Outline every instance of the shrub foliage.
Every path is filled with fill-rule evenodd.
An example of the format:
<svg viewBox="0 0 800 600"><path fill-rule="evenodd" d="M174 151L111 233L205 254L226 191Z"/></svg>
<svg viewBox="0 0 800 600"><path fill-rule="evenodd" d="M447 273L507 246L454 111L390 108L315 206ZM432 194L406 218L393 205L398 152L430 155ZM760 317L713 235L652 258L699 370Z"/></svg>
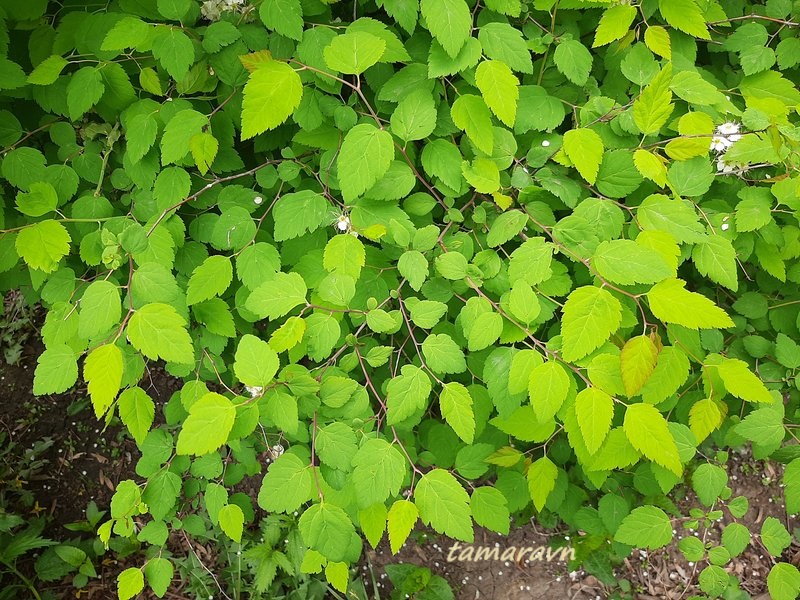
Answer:
<svg viewBox="0 0 800 600"><path fill-rule="evenodd" d="M798 179L798 6L789 0L596 0L263 0L112 0L108 2L4 2L0 32L0 135L3 187L0 260L4 289L16 288L48 308L33 391L40 395L62 392L84 380L98 420L120 419L141 450L136 479L120 482L99 536L129 538L156 547L146 565L120 575L120 597L130 598L146 585L163 595L174 568L158 551L172 529L202 535L216 527L237 543L260 510L295 515L291 547L259 556L267 566L256 586L265 590L277 570L320 572L339 590L347 588L349 566L385 535L396 552L418 520L455 539L472 541L474 523L505 533L514 514L589 531L574 542L581 561L609 548L622 557L632 546L658 548L673 539L669 490L687 480L709 506L730 495L723 469L706 461L704 447L735 447L751 441L756 456L791 461L800 455L793 431L798 403L800 243ZM184 384L170 399L152 397L146 381L155 360ZM796 567L779 563L768 580L776 598L800 589ZM796 510L800 484L795 461L785 480ZM236 490L240 482L256 475L261 487L257 499ZM592 568L602 576L608 564L596 559ZM717 565L704 578L718 585Z"/></svg>

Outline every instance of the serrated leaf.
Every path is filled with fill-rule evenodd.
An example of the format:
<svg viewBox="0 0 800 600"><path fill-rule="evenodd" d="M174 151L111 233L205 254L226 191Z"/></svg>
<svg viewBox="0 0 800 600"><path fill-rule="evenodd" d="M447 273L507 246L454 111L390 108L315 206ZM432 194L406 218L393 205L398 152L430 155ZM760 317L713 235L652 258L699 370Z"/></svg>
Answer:
<svg viewBox="0 0 800 600"><path fill-rule="evenodd" d="M670 86L672 79L672 67L669 63L655 76L634 102L632 112L634 121L641 132L646 135L657 134L666 123L672 113L675 105L671 103L672 93Z"/></svg>
<svg viewBox="0 0 800 600"><path fill-rule="evenodd" d="M466 362L462 351L449 335L445 334L431 334L421 344L422 351L427 364L430 369L437 373L446 374L451 374L464 372L467 368Z"/></svg>
<svg viewBox="0 0 800 600"><path fill-rule="evenodd" d="M388 497L397 495L405 475L405 458L399 449L394 445L381 438L376 438L365 441L352 458L353 471L351 477L359 507L364 508L376 503L383 503Z"/></svg>
<svg viewBox="0 0 800 600"><path fill-rule="evenodd" d="M470 500L470 506L473 517L476 523L488 529L502 534L507 535L509 531L509 517L508 502L501 491L493 487L486 486L482 486L475 489L472 494Z"/></svg>
<svg viewBox="0 0 800 600"><path fill-rule="evenodd" d="M455 125L464 132L476 147L487 155L491 155L493 151L494 139L490 110L482 98L473 94L461 94L453 103L451 107L451 117Z"/></svg>
<svg viewBox="0 0 800 600"><path fill-rule="evenodd" d="M77 359L75 353L69 346L62 344L52 344L39 355L33 381L33 395L55 394L67 391L76 382L78 374Z"/></svg>
<svg viewBox="0 0 800 600"><path fill-rule="evenodd" d="M84 363L84 378L88 384L88 389L96 417L100 419L113 403L121 386L123 374L123 356L119 347L111 343L97 347L88 354Z"/></svg>
<svg viewBox="0 0 800 600"><path fill-rule="evenodd" d="M664 511L654 506L647 505L635 508L623 519L614 536L615 541L636 547L643 547L651 549L661 548L669 543L673 536L672 530L673 528L669 518Z"/></svg>
<svg viewBox="0 0 800 600"><path fill-rule="evenodd" d="M15 247L18 254L30 268L43 271L47 273L55 271L58 263L69 252L71 237L62 224L53 220L46 220L25 227L16 235Z"/></svg>
<svg viewBox="0 0 800 600"><path fill-rule="evenodd" d="M185 328L185 321L172 306L161 303L150 303L143 306L132 315L127 326L127 336L133 347L149 358L154 359L162 358L167 361L181 363L194 363L194 352L191 339Z"/></svg>
<svg viewBox="0 0 800 600"><path fill-rule="evenodd" d="M695 0L659 0L659 10L662 16L671 26L692 36L707 40L711 39L705 21L703 13Z"/></svg>
<svg viewBox="0 0 800 600"><path fill-rule="evenodd" d="M620 358L621 374L627 397L632 397L638 394L641 389L647 382L654 371L658 357L659 352L652 340L648 337L643 335L628 340L623 347Z"/></svg>
<svg viewBox="0 0 800 600"><path fill-rule="evenodd" d="M668 427L666 419L650 404L631 404L626 410L623 425L624 431L631 444L648 459L664 467L677 475L682 474L682 468L675 440Z"/></svg>
<svg viewBox="0 0 800 600"><path fill-rule="evenodd" d="M346 74L359 75L380 61L386 49L386 42L382 39L365 31L350 31L342 35L335 37L323 52L325 62L330 69Z"/></svg>
<svg viewBox="0 0 800 600"><path fill-rule="evenodd" d="M105 88L102 75L98 69L94 67L83 67L71 76L70 80L67 86L67 93L66 97L69 115L71 121L76 121L94 106L100 99L103 95Z"/></svg>
<svg viewBox="0 0 800 600"><path fill-rule="evenodd" d="M685 289L686 282L679 279L671 278L660 282L653 286L647 295L651 311L659 319L667 323L674 323L691 329L722 328L732 327L733 323L727 313L703 295Z"/></svg>
<svg viewBox="0 0 800 600"><path fill-rule="evenodd" d="M355 534L355 528L347 513L339 507L329 502L315 503L301 515L298 524L303 541L309 547L319 552L330 561L337 562L345 560L348 554L348 549L351 537Z"/></svg>
<svg viewBox="0 0 800 600"><path fill-rule="evenodd" d="M244 518L244 514L241 508L235 504L228 504L221 509L218 514L219 525L223 532L235 542L240 543L243 532Z"/></svg>
<svg viewBox="0 0 800 600"><path fill-rule="evenodd" d="M464 489L452 474L440 468L434 468L420 478L414 490L414 501L419 511L420 519L438 532L453 538L472 543L474 536L469 505L469 497Z"/></svg>
<svg viewBox="0 0 800 600"><path fill-rule="evenodd" d="M307 287L304 280L299 274L278 272L273 277L256 288L246 301L246 307L261 318L276 319L286 314L295 307L306 302Z"/></svg>
<svg viewBox="0 0 800 600"><path fill-rule="evenodd" d="M154 402L143 389L135 386L123 391L118 400L118 407L120 418L139 446L141 446L151 427L154 419L155 409Z"/></svg>
<svg viewBox="0 0 800 600"><path fill-rule="evenodd" d="M559 362L549 361L536 366L530 373L528 387L531 403L537 418L540 422L546 422L556 414L566 399L570 388L570 379L565 369Z"/></svg>
<svg viewBox="0 0 800 600"><path fill-rule="evenodd" d="M445 420L465 443L469 444L473 442L475 430L475 417L473 411L473 400L467 388L459 382L447 382L443 386L439 399L442 415Z"/></svg>
<svg viewBox="0 0 800 600"><path fill-rule="evenodd" d="M337 167L339 182L344 200L350 202L372 187L388 170L394 157L394 146L392 141L391 134L370 124L362 123L354 127L347 132L337 159Z"/></svg>
<svg viewBox="0 0 800 600"><path fill-rule="evenodd" d="M571 39L562 42L558 44L554 53L554 61L558 70L570 81L579 86L583 86L588 80L592 67L593 59L591 54L587 48L578 40Z"/></svg>
<svg viewBox="0 0 800 600"><path fill-rule="evenodd" d="M590 184L594 184L597 178L604 151L604 145L601 138L595 131L587 128L580 128L565 132L563 140L563 148L570 160L583 178Z"/></svg>
<svg viewBox="0 0 800 600"><path fill-rule="evenodd" d="M189 409L189 413L177 438L176 451L177 455L192 455L199 456L213 452L220 448L227 440L236 416L236 408L230 400L214 392L209 392L193 404Z"/></svg>
<svg viewBox="0 0 800 600"><path fill-rule="evenodd" d="M392 505L388 512L387 521L388 534L392 553L396 554L404 544L414 526L420 513L414 503L407 500L397 499Z"/></svg>
<svg viewBox="0 0 800 600"><path fill-rule="evenodd" d="M535 507L539 512L543 509L548 498L555 488L556 482L558 475L558 468L547 456L543 456L530 464L528 468L527 477L528 489Z"/></svg>
<svg viewBox="0 0 800 600"><path fill-rule="evenodd" d="M118 323L121 317L121 301L119 287L108 281L99 280L94 282L87 287L80 301L80 308L78 332L80 336L89 339L106 332Z"/></svg>
<svg viewBox="0 0 800 600"><path fill-rule="evenodd" d="M695 246L692 251L692 259L700 273L714 281L734 291L738 290L738 281L736 257L736 250L728 239L716 234L712 234L706 239Z"/></svg>
<svg viewBox="0 0 800 600"><path fill-rule="evenodd" d="M426 26L436 41L440 44L450 57L455 58L470 35L472 24L472 16L469 8L464 0L420 0L420 13L425 20Z"/></svg>
<svg viewBox="0 0 800 600"><path fill-rule="evenodd" d="M303 95L303 85L299 74L287 63L271 60L262 63L251 73L243 90L244 98L242 104L242 124L241 139L245 140L275 128L284 123L299 105Z"/></svg>
<svg viewBox="0 0 800 600"><path fill-rule="evenodd" d="M154 593L160 598L166 594L174 574L174 567L168 558L154 557L148 560L144 567L144 573L148 584Z"/></svg>
<svg viewBox="0 0 800 600"><path fill-rule="evenodd" d="M724 384L727 391L738 398L752 402L772 403L774 399L762 381L748 368L747 363L738 359L724 358L718 368L718 373Z"/></svg>
<svg viewBox="0 0 800 600"><path fill-rule="evenodd" d="M605 342L618 328L621 322L622 310L620 303L607 289L591 286L581 286L570 293L562 310L563 316L561 326L562 338L562 353L565 360L574 361L586 356Z"/></svg>
<svg viewBox="0 0 800 600"><path fill-rule="evenodd" d="M613 283L624 285L632 285L638 283L655 283L676 274L657 251L632 241L620 239L619 240L605 241L598 246L592 258L592 265L600 276Z"/></svg>
<svg viewBox="0 0 800 600"><path fill-rule="evenodd" d="M117 593L120 600L130 600L144 590L144 572L140 569L135 567L131 567L120 572L117 578Z"/></svg>
<svg viewBox="0 0 800 600"><path fill-rule="evenodd" d="M577 421L581 431L586 448L590 454L595 454L606 438L610 430L614 411L614 403L613 398L598 388L590 387L579 392L575 400L575 410Z"/></svg>
<svg viewBox="0 0 800 600"><path fill-rule="evenodd" d="M270 0L272 1L262 3L259 9L259 15L265 26L288 38L298 41L302 40L303 29L304 25L303 12L300 0Z"/></svg>
<svg viewBox="0 0 800 600"><path fill-rule="evenodd" d="M519 82L507 64L497 60L485 60L478 65L475 74L476 84L489 109L508 127L513 127L516 118L517 104L519 97Z"/></svg>
<svg viewBox="0 0 800 600"><path fill-rule="evenodd" d="M222 255L215 255L207 258L192 271L187 290L187 305L191 305L223 294L230 284L233 278L233 270L230 258Z"/></svg>
<svg viewBox="0 0 800 600"><path fill-rule="evenodd" d="M258 496L258 505L266 511L288 513L296 510L313 496L313 477L308 465L294 454L285 453L280 456L270 465L262 483Z"/></svg>
<svg viewBox="0 0 800 600"><path fill-rule="evenodd" d="M604 11L596 30L592 48L601 47L619 39L626 35L637 13L636 8L628 5L616 5Z"/></svg>

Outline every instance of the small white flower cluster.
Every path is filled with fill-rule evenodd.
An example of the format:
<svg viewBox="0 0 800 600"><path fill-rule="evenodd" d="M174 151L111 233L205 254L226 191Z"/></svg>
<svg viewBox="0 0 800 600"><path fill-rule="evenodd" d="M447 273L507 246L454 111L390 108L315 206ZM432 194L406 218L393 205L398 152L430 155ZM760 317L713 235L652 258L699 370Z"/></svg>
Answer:
<svg viewBox="0 0 800 600"><path fill-rule="evenodd" d="M351 221L347 213L342 213L336 220L334 223L335 228L340 232L349 234L355 237L358 237L358 234L352 226Z"/></svg>
<svg viewBox="0 0 800 600"><path fill-rule="evenodd" d="M245 6L247 0L206 0L201 7L201 13L204 18L210 21L217 21L220 19L222 12L242 12Z"/></svg>
<svg viewBox="0 0 800 600"><path fill-rule="evenodd" d="M741 140L740 128L739 124L734 122L726 122L717 127L710 143L710 149L718 153L724 152L737 141Z"/></svg>
<svg viewBox="0 0 800 600"><path fill-rule="evenodd" d="M717 127L712 137L709 149L717 153L717 171L725 175L732 174L740 174L748 169L746 165L735 163L726 162L724 155L731 146L742 138L739 124L734 122L726 122Z"/></svg>
<svg viewBox="0 0 800 600"><path fill-rule="evenodd" d="M250 394L252 398L254 398L260 396L263 392L263 387L257 386L245 386L246 391Z"/></svg>

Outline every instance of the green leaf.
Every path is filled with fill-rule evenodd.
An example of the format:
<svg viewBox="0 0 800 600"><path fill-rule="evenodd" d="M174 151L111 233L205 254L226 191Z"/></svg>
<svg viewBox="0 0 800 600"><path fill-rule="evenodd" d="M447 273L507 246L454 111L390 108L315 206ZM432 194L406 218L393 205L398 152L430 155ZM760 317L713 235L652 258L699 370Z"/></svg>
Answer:
<svg viewBox="0 0 800 600"><path fill-rule="evenodd" d="M467 349L471 352L479 351L493 344L501 335L503 328L503 320L500 314L492 311L479 315L473 324L469 332L468 338Z"/></svg>
<svg viewBox="0 0 800 600"><path fill-rule="evenodd" d="M738 359L724 358L718 368L718 372L727 391L736 397L748 401L770 403L774 401L772 395L761 380L748 368L747 363Z"/></svg>
<svg viewBox="0 0 800 600"><path fill-rule="evenodd" d="M101 50L106 51L121 50L127 48L134 48L146 40L150 33L151 29L151 24L146 23L137 17L127 16L116 22L114 26L106 34L101 46Z"/></svg>
<svg viewBox="0 0 800 600"><path fill-rule="evenodd" d="M504 212L497 217L491 227L486 239L486 243L491 247L495 247L505 243L518 235L524 228L528 222L528 215L518 210L510 210Z"/></svg>
<svg viewBox="0 0 800 600"><path fill-rule="evenodd" d="M120 418L138 445L141 447L154 421L155 406L153 401L144 390L136 385L123 391L118 400L118 406Z"/></svg>
<svg viewBox="0 0 800 600"><path fill-rule="evenodd" d="M767 517L764 521L761 528L761 542L770 554L775 557L780 557L785 549L791 545L791 536L782 523L774 517Z"/></svg>
<svg viewBox="0 0 800 600"><path fill-rule="evenodd" d="M187 305L191 305L223 294L230 284L233 278L233 270L230 258L222 255L215 255L207 258L194 269L188 283L187 294Z"/></svg>
<svg viewBox="0 0 800 600"><path fill-rule="evenodd" d="M374 550L378 546L386 529L387 511L385 504L381 502L359 511L358 516L359 524L365 536Z"/></svg>
<svg viewBox="0 0 800 600"><path fill-rule="evenodd" d="M297 41L301 41L303 32L304 23L302 7L300 0L275 0L262 3L259 9L259 16L266 27L286 37Z"/></svg>
<svg viewBox="0 0 800 600"><path fill-rule="evenodd" d="M613 398L598 388L588 387L577 394L575 401L575 410L577 419L586 447L590 454L595 454L605 440L610 429L614 412L614 403Z"/></svg>
<svg viewBox="0 0 800 600"><path fill-rule="evenodd" d="M426 26L435 40L440 44L450 57L455 58L464 44L470 36L472 24L472 16L469 8L464 0L420 0L420 12L425 21Z"/></svg>
<svg viewBox="0 0 800 600"><path fill-rule="evenodd" d="M623 347L620 357L621 374L627 397L632 397L638 394L641 389L647 382L654 371L658 357L659 352L652 340L647 336L642 335L628 340Z"/></svg>
<svg viewBox="0 0 800 600"><path fill-rule="evenodd" d="M527 46L521 31L506 23L495 22L497 23L487 23L480 28L478 37L484 53L488 58L504 63L514 70L523 73L532 74L533 70L530 51Z"/></svg>
<svg viewBox="0 0 800 600"><path fill-rule="evenodd" d="M485 158L476 158L470 163L466 161L462 161L462 173L465 179L477 192L486 194L496 192L500 187L500 173L496 163L493 160Z"/></svg>
<svg viewBox="0 0 800 600"><path fill-rule="evenodd" d="M75 384L78 375L77 358L74 351L70 347L63 344L52 344L38 356L33 385L33 393L38 396L48 394L55 394L65 392Z"/></svg>
<svg viewBox="0 0 800 600"><path fill-rule="evenodd" d="M532 406L537 418L541 422L545 422L552 418L559 410L566 399L570 388L570 378L563 366L559 363L554 361L547 361L537 366L530 372L528 388Z"/></svg>
<svg viewBox="0 0 800 600"><path fill-rule="evenodd" d="M419 511L421 520L438 532L453 538L472 543L474 536L469 505L469 496L452 474L440 468L434 468L420 478L414 490L414 501Z"/></svg>
<svg viewBox="0 0 800 600"><path fill-rule="evenodd" d="M532 500L537 510L542 511L548 498L555 488L557 477L558 479L558 468L547 456L543 456L530 464L528 468L527 477L528 489Z"/></svg>
<svg viewBox="0 0 800 600"><path fill-rule="evenodd" d="M722 533L721 540L722 544L728 551L733 558L741 554L750 542L750 532L748 528L739 523L728 523Z"/></svg>
<svg viewBox="0 0 800 600"><path fill-rule="evenodd" d="M66 59L59 55L51 55L36 66L27 79L27 84L46 86L55 82L62 71L69 63Z"/></svg>
<svg viewBox="0 0 800 600"><path fill-rule="evenodd" d="M673 236L677 242L694 243L706 241L704 230L692 205L685 201L668 197L660 194L654 194L647 197L639 206L637 213L637 218L644 231L663 231Z"/></svg>
<svg viewBox="0 0 800 600"><path fill-rule="evenodd" d="M475 417L473 411L473 400L467 388L459 382L447 382L443 386L439 399L440 407L442 415L445 420L465 443L472 444L475 431Z"/></svg>
<svg viewBox="0 0 800 600"><path fill-rule="evenodd" d="M428 261L422 253L416 250L408 250L398 260L397 267L400 274L407 279L412 289L419 291L427 278L429 273L429 268Z"/></svg>
<svg viewBox="0 0 800 600"><path fill-rule="evenodd" d="M49 273L55 271L60 260L69 253L71 238L69 234L62 224L53 220L45 220L25 227L16 235L15 247L18 254L30 268Z"/></svg>
<svg viewBox="0 0 800 600"><path fill-rule="evenodd" d="M695 0L659 0L659 10L662 16L671 26L692 36L707 40L711 38L705 23L705 19L703 13Z"/></svg>
<svg viewBox="0 0 800 600"><path fill-rule="evenodd" d="M316 450L322 462L334 468L348 473L352 468L352 460L358 449L355 434L351 427L339 422L333 422L319 429L316 438Z"/></svg>
<svg viewBox="0 0 800 600"><path fill-rule="evenodd" d="M667 545L672 539L673 535L672 531L673 527L669 518L664 511L654 506L647 505L634 508L622 521L614 536L615 541L632 546L653 549L660 548Z"/></svg>
<svg viewBox="0 0 800 600"><path fill-rule="evenodd" d="M628 5L616 5L604 11L596 30L592 48L600 47L620 39L626 35L637 13L636 8Z"/></svg>
<svg viewBox="0 0 800 600"><path fill-rule="evenodd" d="M117 592L120 600L128 600L136 596L144 590L144 576L143 571L138 568L132 567L124 570L117 576Z"/></svg>
<svg viewBox="0 0 800 600"><path fill-rule="evenodd" d="M299 74L285 62L269 60L261 63L250 75L244 89L244 98L242 104L242 124L241 139L245 140L275 128L284 123L299 105L303 95L303 85Z"/></svg>
<svg viewBox="0 0 800 600"><path fill-rule="evenodd" d="M193 404L178 436L176 450L177 455L192 455L199 456L213 452L220 448L227 440L236 416L236 408L230 400L214 392L209 392Z"/></svg>
<svg viewBox="0 0 800 600"><path fill-rule="evenodd" d="M424 90L417 90L407 95L398 105L391 117L391 132L406 142L423 139L432 134L436 126L437 114L435 103L431 94Z"/></svg>
<svg viewBox="0 0 800 600"><path fill-rule="evenodd" d="M641 132L646 135L657 134L667 122L674 109L672 102L672 92L670 88L672 77L672 67L669 63L655 76L634 102L632 112L634 121Z"/></svg>
<svg viewBox="0 0 800 600"><path fill-rule="evenodd" d="M603 157L604 147L603 141L595 131L585 128L580 128L565 132L563 140L563 148L567 156L584 179L591 184L595 183Z"/></svg>
<svg viewBox="0 0 800 600"><path fill-rule="evenodd" d="M426 363L430 369L439 374L451 374L460 373L466 371L467 367L463 352L452 338L446 334L431 334L421 344L422 350Z"/></svg>
<svg viewBox="0 0 800 600"><path fill-rule="evenodd" d="M667 420L650 404L632 404L627 407L623 424L624 431L631 444L648 459L664 467L677 475L682 474L682 466L678 454L676 443L668 427Z"/></svg>
<svg viewBox="0 0 800 600"><path fill-rule="evenodd" d="M266 387L273 379L278 370L280 363L276 351L272 349L268 343L251 334L246 334L240 340L236 352L233 368L237 378L247 386L256 387Z"/></svg>
<svg viewBox="0 0 800 600"><path fill-rule="evenodd" d="M219 525L223 532L235 542L240 543L243 532L244 518L244 514L241 508L235 504L228 504L221 509L218 514Z"/></svg>
<svg viewBox="0 0 800 600"><path fill-rule="evenodd" d="M383 503L388 498L398 494L406 473L405 458L398 448L381 438L376 438L365 441L352 458L353 471L351 477L359 507L364 508L376 503Z"/></svg>
<svg viewBox="0 0 800 600"><path fill-rule="evenodd" d="M658 283L651 288L647 295L651 311L660 320L667 323L674 323L692 329L725 328L733 326L733 322L724 311L703 295L685 289L686 282L679 279L670 278Z"/></svg>
<svg viewBox="0 0 800 600"><path fill-rule="evenodd" d="M337 161L338 177L344 199L349 202L361 195L375 184L387 171L394 157L394 147L391 136L387 131L379 129L372 125L364 123L357 125L348 131L341 148Z"/></svg>
<svg viewBox="0 0 800 600"><path fill-rule="evenodd" d="M519 82L507 64L497 60L485 60L478 65L475 74L476 83L486 104L495 115L508 127L513 127L516 118L517 106L519 95Z"/></svg>
<svg viewBox="0 0 800 600"><path fill-rule="evenodd" d="M189 148L200 173L203 174L207 173L217 155L219 148L219 141L211 134L206 132L202 132L191 137L189 141Z"/></svg>
<svg viewBox="0 0 800 600"><path fill-rule="evenodd" d="M488 155L492 155L494 142L493 128L489 108L481 97L471 94L461 94L453 103L451 107L451 117L455 126L464 131L472 143L481 151Z"/></svg>
<svg viewBox="0 0 800 600"><path fill-rule="evenodd" d="M517 280L512 286L509 296L509 309L514 317L524 324L529 324L536 320L541 312L541 305L538 297L530 286L521 280Z"/></svg>
<svg viewBox="0 0 800 600"><path fill-rule="evenodd" d="M127 326L127 336L132 345L144 355L149 358L155 360L161 358L167 361L181 363L194 363L194 352L191 339L185 328L185 321L172 306L161 303L150 303L143 306L132 315Z"/></svg>
<svg viewBox="0 0 800 600"><path fill-rule="evenodd" d="M475 489L472 494L470 500L470 506L475 522L479 525L493 531L506 535L509 533L509 514L508 503L505 497L501 491L493 487L486 486L482 486Z"/></svg>
<svg viewBox="0 0 800 600"><path fill-rule="evenodd" d="M430 380L423 370L411 365L404 365L401 369L401 375L392 378L387 385L386 401L387 407L387 424L391 425L402 421L417 411L426 407L428 398L432 388Z"/></svg>
<svg viewBox="0 0 800 600"><path fill-rule="evenodd" d="M262 318L273 320L286 314L295 307L306 302L307 287L304 280L299 274L278 272L273 278L258 286L248 298L246 302L247 309Z"/></svg>
<svg viewBox="0 0 800 600"><path fill-rule="evenodd" d="M592 67L593 58L588 49L581 42L571 39L562 42L558 44L554 53L554 60L557 68L569 81L581 87L587 83Z"/></svg>
<svg viewBox="0 0 800 600"><path fill-rule="evenodd" d="M415 503L402 499L398 499L392 505L388 512L387 521L387 527L391 550L393 554L396 554L405 542L418 519L419 513Z"/></svg>
<svg viewBox="0 0 800 600"><path fill-rule="evenodd" d="M517 116L515 124L515 133L524 133L532 130L543 131L550 131L556 128L562 123L566 113L564 106L557 98L549 94L546 88L536 85L522 85L519 89L519 96Z"/></svg>
<svg viewBox="0 0 800 600"><path fill-rule="evenodd" d="M779 562L772 567L767 577L767 583L770 596L774 600L794 600L800 593L800 572L794 565L787 563Z"/></svg>
<svg viewBox="0 0 800 600"><path fill-rule="evenodd" d="M350 276L355 280L359 278L366 261L366 254L364 245L360 240L353 236L345 234L341 234L332 238L326 245L323 256L323 266L327 271Z"/></svg>
<svg viewBox="0 0 800 600"><path fill-rule="evenodd" d="M152 41L152 52L155 57L174 80L179 81L183 79L189 71L189 67L193 64L195 58L194 47L190 38L179 27L159 26L160 31Z"/></svg>
<svg viewBox="0 0 800 600"><path fill-rule="evenodd" d="M190 150L189 145L191 139L202 132L204 128L208 126L209 121L207 116L192 109L186 109L178 112L167 122L160 144L162 165L166 165L180 162ZM156 124L148 126L153 130L151 137L155 138ZM139 123L132 119L131 127ZM140 154L144 156L146 149ZM135 133L136 138L141 134Z"/></svg>
<svg viewBox="0 0 800 600"><path fill-rule="evenodd" d="M738 290L738 281L736 257L736 250L728 239L716 234L712 234L702 242L693 247L692 254L693 262L700 273L714 281L734 291Z"/></svg>
<svg viewBox="0 0 800 600"><path fill-rule="evenodd" d="M174 573L174 568L169 559L158 557L153 557L148 560L144 567L144 572L149 586L160 599L165 595L172 581Z"/></svg>
<svg viewBox="0 0 800 600"><path fill-rule="evenodd" d="M622 317L622 309L618 300L606 289L591 286L581 286L570 293L562 310L563 316L561 326L562 340L562 355L565 360L574 361L584 357L599 347L619 328Z"/></svg>
<svg viewBox="0 0 800 600"><path fill-rule="evenodd" d="M121 317L121 301L119 288L109 281L98 280L90 284L86 289L79 303L80 308L78 332L81 337L90 339L107 332L119 322Z"/></svg>
<svg viewBox="0 0 800 600"><path fill-rule="evenodd" d="M667 263L659 252L630 240L619 239L601 242L592 257L592 265L599 275L608 281L622 285L632 285L638 283L654 283L675 275L674 271Z"/></svg>
<svg viewBox="0 0 800 600"><path fill-rule="evenodd" d="M662 348L658 355L655 367L651 374L640 391L644 402L652 404L657 404L671 397L688 378L690 367L689 360L684 352L676 347L669 346Z"/></svg>
<svg viewBox="0 0 800 600"><path fill-rule="evenodd" d="M312 498L314 486L312 472L304 462L294 454L285 453L280 456L270 465L262 483L258 497L258 505L266 511L288 513L296 510L303 504Z"/></svg>
<svg viewBox="0 0 800 600"><path fill-rule="evenodd" d="M100 70L94 67L83 67L71 76L70 80L67 86L67 94L66 96L69 116L72 121L78 120L98 102L103 95L105 88Z"/></svg>
<svg viewBox="0 0 800 600"><path fill-rule="evenodd" d="M775 353L775 357L780 364L789 369L797 369L800 365L800 345L783 333L778 333L776 338Z"/></svg>
<svg viewBox="0 0 800 600"><path fill-rule="evenodd" d="M721 467L708 463L704 463L699 466L692 475L692 487L697 494L700 501L706 506L711 506L716 502L728 483L728 479L727 472Z"/></svg>
<svg viewBox="0 0 800 600"><path fill-rule="evenodd" d="M359 75L380 61L386 49L386 41L370 33L363 31L353 31L335 37L323 52L325 62L330 69L346 74Z"/></svg>
<svg viewBox="0 0 800 600"><path fill-rule="evenodd" d="M28 193L22 192L18 192L16 199L17 209L24 214L29 216L36 217L42 216L55 210L58 205L58 196L55 189L51 184L44 182L31 183Z"/></svg>
<svg viewBox="0 0 800 600"><path fill-rule="evenodd" d="M151 115L143 115L137 115L130 120L125 130L126 146L126 157L133 163L138 163L148 152L155 142L158 132L158 127L157 120Z"/></svg>
<svg viewBox="0 0 800 600"><path fill-rule="evenodd" d="M508 268L509 279L512 284L521 279L531 286L537 285L549 279L553 274L551 269L553 250L553 245L541 237L531 237L518 248L512 252Z"/></svg>
<svg viewBox="0 0 800 600"><path fill-rule="evenodd" d="M276 241L285 241L314 231L324 224L328 217L328 203L322 195L309 190L304 190L299 192L284 194L277 202L272 212L275 222L274 237Z"/></svg>
<svg viewBox="0 0 800 600"><path fill-rule="evenodd" d="M301 515L298 524L303 541L310 548L316 550L326 557L328 561L337 562L346 560L351 537L355 534L355 528L347 513L339 507L329 502L320 502L311 506Z"/></svg>
<svg viewBox="0 0 800 600"><path fill-rule="evenodd" d="M436 257L435 262L436 269L439 274L446 279L453 280L459 280L466 277L468 264L465 256L458 252L447 252Z"/></svg>
<svg viewBox="0 0 800 600"><path fill-rule="evenodd" d="M84 363L84 378L88 384L88 389L96 417L100 420L113 403L121 386L123 374L123 356L119 347L112 343L97 347L88 354Z"/></svg>

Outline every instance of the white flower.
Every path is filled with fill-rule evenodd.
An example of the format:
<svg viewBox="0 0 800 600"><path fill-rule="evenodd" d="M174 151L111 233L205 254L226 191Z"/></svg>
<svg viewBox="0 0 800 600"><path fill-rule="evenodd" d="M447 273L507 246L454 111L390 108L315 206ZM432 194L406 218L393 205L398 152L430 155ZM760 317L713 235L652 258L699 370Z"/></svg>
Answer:
<svg viewBox="0 0 800 600"><path fill-rule="evenodd" d="M263 200L264 199L260 196L256 196L254 199L254 203L257 205L258 205L262 204Z"/></svg>
<svg viewBox="0 0 800 600"><path fill-rule="evenodd" d="M263 387L257 386L245 386L246 391L250 394L252 398L253 398L257 397L261 395L263 391Z"/></svg>
<svg viewBox="0 0 800 600"><path fill-rule="evenodd" d="M721 225L721 229L724 231L728 230L730 225L728 223L724 223Z"/></svg>
<svg viewBox="0 0 800 600"><path fill-rule="evenodd" d="M549 140L543 140L541 144L542 147L549 147L551 143Z"/></svg>
<svg viewBox="0 0 800 600"><path fill-rule="evenodd" d="M350 229L350 218L346 215L342 214L342 215L338 217L335 225L338 230L343 232Z"/></svg>
<svg viewBox="0 0 800 600"><path fill-rule="evenodd" d="M710 145L710 149L718 153L726 151L732 144L732 142L729 142L727 138L719 136L713 136Z"/></svg>
<svg viewBox="0 0 800 600"><path fill-rule="evenodd" d="M740 130L739 124L732 122L727 122L717 127L717 133L727 136L738 134Z"/></svg>
<svg viewBox="0 0 800 600"><path fill-rule="evenodd" d="M221 13L219 2L216 0L206 0L201 7L201 13L204 18L210 21L215 21L219 20Z"/></svg>

